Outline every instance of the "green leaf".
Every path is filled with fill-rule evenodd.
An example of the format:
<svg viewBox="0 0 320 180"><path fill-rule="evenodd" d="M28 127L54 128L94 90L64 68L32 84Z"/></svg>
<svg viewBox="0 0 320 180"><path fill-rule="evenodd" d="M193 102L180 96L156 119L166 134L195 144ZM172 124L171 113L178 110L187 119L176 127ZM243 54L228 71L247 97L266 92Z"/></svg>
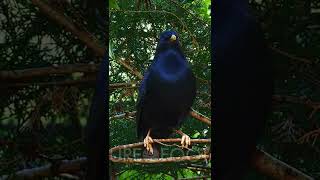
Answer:
<svg viewBox="0 0 320 180"><path fill-rule="evenodd" d="M118 4L116 0L109 0L109 5L110 9L119 9L119 8Z"/></svg>

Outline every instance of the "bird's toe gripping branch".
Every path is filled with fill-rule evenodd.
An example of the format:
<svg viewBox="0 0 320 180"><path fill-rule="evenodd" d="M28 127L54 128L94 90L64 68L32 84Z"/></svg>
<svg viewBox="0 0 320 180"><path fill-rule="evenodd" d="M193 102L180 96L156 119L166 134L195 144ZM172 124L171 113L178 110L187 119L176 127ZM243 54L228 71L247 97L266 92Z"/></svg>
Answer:
<svg viewBox="0 0 320 180"><path fill-rule="evenodd" d="M181 135L182 135L181 142L182 147L184 148L188 148L189 145L190 147L191 143L191 138L186 134L179 130L175 130L175 132Z"/></svg>
<svg viewBox="0 0 320 180"><path fill-rule="evenodd" d="M153 150L152 143L154 142L152 138L150 137L150 133L151 129L149 129L147 134L144 140L144 147L146 147L147 152L151 152L149 153L153 154Z"/></svg>

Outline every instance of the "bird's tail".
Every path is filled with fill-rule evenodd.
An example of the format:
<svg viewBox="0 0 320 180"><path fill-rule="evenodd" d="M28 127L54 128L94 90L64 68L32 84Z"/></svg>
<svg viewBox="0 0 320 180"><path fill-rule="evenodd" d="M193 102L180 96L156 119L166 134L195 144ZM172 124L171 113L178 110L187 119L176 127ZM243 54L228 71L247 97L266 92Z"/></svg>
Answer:
<svg viewBox="0 0 320 180"><path fill-rule="evenodd" d="M144 148L142 154L142 158L160 158L160 152L161 148L159 144L152 144L153 150L153 154L152 154L145 149L147 148Z"/></svg>

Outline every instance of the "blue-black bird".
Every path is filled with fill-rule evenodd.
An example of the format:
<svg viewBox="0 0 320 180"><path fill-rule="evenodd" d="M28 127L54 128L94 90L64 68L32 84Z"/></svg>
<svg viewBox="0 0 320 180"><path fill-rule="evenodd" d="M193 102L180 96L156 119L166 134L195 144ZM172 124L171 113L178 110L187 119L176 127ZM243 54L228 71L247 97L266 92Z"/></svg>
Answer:
<svg viewBox="0 0 320 180"><path fill-rule="evenodd" d="M86 179L89 180L97 179L106 180L107 178L107 165L106 161L107 153L107 133L108 123L107 119L108 103L108 58L106 53L100 65L98 74L97 75L95 91L92 101L89 114L89 118L86 129L86 137L85 141L86 145L88 159L87 162L87 170Z"/></svg>
<svg viewBox="0 0 320 180"><path fill-rule="evenodd" d="M214 97L213 106L214 110L213 139L213 159L214 179L221 180L238 180L243 178L248 170L250 161L257 144L259 136L263 133L265 122L271 110L273 85L272 70L272 61L267 54L269 54L263 34L257 21L249 12L249 4L248 0L217 0L213 5L213 17L214 19L212 36L213 66L215 70L213 78L214 80Z"/></svg>
<svg viewBox="0 0 320 180"><path fill-rule="evenodd" d="M160 38L156 48L153 62L145 73L139 89L139 95L137 105L137 114L136 118L137 122L137 132L138 138L142 140L144 137L144 145L147 151L146 156L159 157L159 150L158 146L152 146L153 141L152 138L166 138L175 132L183 136L181 143L184 148L190 145L190 138L181 131L177 129L186 118L195 98L196 92L196 80L184 54L183 54L179 40L178 34L174 31L165 31L160 34Z"/></svg>

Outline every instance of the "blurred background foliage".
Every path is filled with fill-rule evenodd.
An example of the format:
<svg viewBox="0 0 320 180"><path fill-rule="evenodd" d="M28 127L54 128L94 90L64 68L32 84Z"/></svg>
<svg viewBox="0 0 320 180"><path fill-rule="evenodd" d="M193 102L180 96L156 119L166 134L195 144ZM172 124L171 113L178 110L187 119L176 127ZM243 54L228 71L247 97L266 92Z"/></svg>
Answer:
<svg viewBox="0 0 320 180"><path fill-rule="evenodd" d="M264 136L261 140L260 147L275 157L288 164L308 174L316 179L320 179L320 141L318 138L320 134L320 115L319 111L320 95L319 90L320 86L319 82L320 78L320 66L319 62L320 58L320 1L316 0L309 0L305 1L293 0L288 1L284 0L279 1L263 0L250 0L252 11L256 16L261 24L265 32L269 46L272 47L272 60L274 63L275 85L273 113L268 122ZM265 179L253 171L247 179Z"/></svg>
<svg viewBox="0 0 320 180"><path fill-rule="evenodd" d="M178 32L183 51L185 54L197 79L197 96L192 108L208 117L211 117L211 69L210 46L211 34L210 1L190 0L179 1L173 0L154 0L150 1L116 0L109 0L110 8L109 16L110 20L109 27L109 54L110 58L109 69L109 84L125 84L125 87L110 89L109 110L110 121L109 124L109 139L110 147L138 142L136 131L135 115L115 118L124 113L132 112L136 111L137 90L139 86L140 80L137 76L122 65L121 62L125 63L133 68L135 72L144 73L152 61L158 39L161 32L170 29L174 30ZM192 163L202 166L202 170L190 170L187 163L165 163L154 165L127 165L116 163L110 163L111 167L110 171L122 179L168 179L188 177L210 176L210 162L201 161ZM192 138L210 138L211 130L207 125L189 116L187 120L183 125L181 129ZM196 154L202 153L203 144L193 145L193 150L198 152ZM172 137L181 137L174 134Z"/></svg>
<svg viewBox="0 0 320 180"><path fill-rule="evenodd" d="M74 159L80 156L84 156L84 148L82 140L84 125L86 124L94 85L94 79L96 75L96 65L100 60L77 38L69 32L65 31L61 26L50 20L30 1L2 0L0 4L0 175L12 173L25 168L32 168L48 164L53 159ZM82 0L65 1L61 0L42 1L46 3L52 8L68 17L71 23L76 24L76 28L89 32L102 44L106 45L104 29L98 28L94 20L81 6ZM74 64L80 64L84 67L93 66L92 70L81 71L86 68L79 68L75 72ZM70 73L52 73L56 68ZM47 67L48 71L44 72L41 68ZM12 73L12 70L17 70L21 73ZM11 71L12 77L7 76ZM39 77L37 73L44 74ZM32 75L27 77L24 75Z"/></svg>

